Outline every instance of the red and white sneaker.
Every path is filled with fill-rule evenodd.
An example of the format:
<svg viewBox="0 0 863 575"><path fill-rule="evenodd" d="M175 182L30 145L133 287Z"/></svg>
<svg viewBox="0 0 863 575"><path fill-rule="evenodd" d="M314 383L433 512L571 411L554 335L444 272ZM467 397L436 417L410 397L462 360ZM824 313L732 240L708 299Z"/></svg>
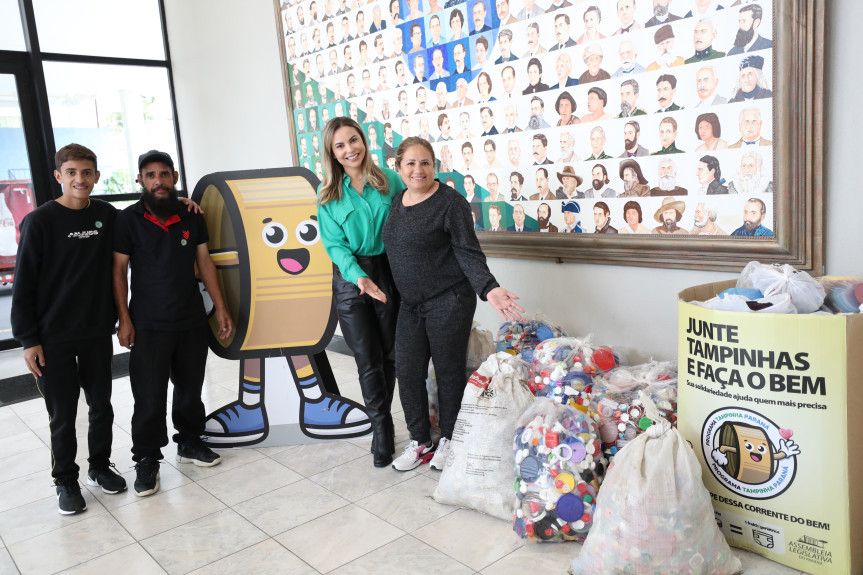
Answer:
<svg viewBox="0 0 863 575"><path fill-rule="evenodd" d="M392 468L398 471L407 471L412 470L429 461L434 455L434 448L432 443L420 445L417 441L411 441L405 448L402 454L393 461Z"/></svg>
<svg viewBox="0 0 863 575"><path fill-rule="evenodd" d="M441 438L435 451L435 454L431 460L430 467L438 471L442 471L446 463L451 450L451 443L449 439L445 438Z"/></svg>

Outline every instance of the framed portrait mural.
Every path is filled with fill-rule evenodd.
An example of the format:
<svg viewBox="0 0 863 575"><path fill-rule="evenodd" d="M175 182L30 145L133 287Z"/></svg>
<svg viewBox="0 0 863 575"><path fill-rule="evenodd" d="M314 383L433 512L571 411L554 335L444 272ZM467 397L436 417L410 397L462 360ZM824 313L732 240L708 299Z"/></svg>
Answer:
<svg viewBox="0 0 863 575"><path fill-rule="evenodd" d="M403 138L416 135L433 143L440 177L461 192L470 203L482 248L491 256L736 271L752 259L788 263L802 269L822 271L822 107L824 0L417 0L276 0L285 71L286 90L299 163L321 175L322 128L330 118L344 115L356 119L367 133L375 162L394 168L395 151Z"/></svg>

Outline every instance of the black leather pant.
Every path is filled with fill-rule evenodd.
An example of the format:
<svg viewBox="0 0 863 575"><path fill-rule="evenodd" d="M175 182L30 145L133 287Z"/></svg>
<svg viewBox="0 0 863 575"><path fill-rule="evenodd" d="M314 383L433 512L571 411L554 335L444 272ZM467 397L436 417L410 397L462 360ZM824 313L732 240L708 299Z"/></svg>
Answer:
<svg viewBox="0 0 863 575"><path fill-rule="evenodd" d="M333 287L342 335L354 354L364 401L375 436L393 428L390 413L395 384L395 331L400 301L386 255L382 254L377 256L356 256L357 262L369 277L387 296L387 303L382 303L366 295L360 295L359 287L343 278L338 268L334 265Z"/></svg>

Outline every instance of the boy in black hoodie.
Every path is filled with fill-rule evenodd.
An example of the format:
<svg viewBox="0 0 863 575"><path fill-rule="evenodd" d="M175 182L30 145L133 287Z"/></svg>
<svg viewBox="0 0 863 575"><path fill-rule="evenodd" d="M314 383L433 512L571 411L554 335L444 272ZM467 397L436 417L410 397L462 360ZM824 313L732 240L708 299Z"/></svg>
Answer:
<svg viewBox="0 0 863 575"><path fill-rule="evenodd" d="M71 144L60 149L55 156L55 177L62 187L62 196L41 206L26 216L22 223L13 288L11 319L14 337L23 345L25 361L44 399L50 420L52 469L60 514L77 514L87 509L78 480L79 468L75 462L77 447L75 425L79 395L82 388L89 407L89 459L88 484L101 487L106 494L126 491L126 480L114 470L110 460L114 414L111 404L112 381L111 366L113 351L112 338L116 316L111 287L113 232L117 210L108 203L89 197L99 178L96 155L83 145Z"/></svg>

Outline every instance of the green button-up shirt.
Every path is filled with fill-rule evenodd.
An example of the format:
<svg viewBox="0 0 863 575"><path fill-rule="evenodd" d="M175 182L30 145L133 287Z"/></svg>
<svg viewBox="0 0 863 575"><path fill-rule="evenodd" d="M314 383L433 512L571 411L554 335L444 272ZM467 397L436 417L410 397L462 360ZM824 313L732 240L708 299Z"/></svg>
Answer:
<svg viewBox="0 0 863 575"><path fill-rule="evenodd" d="M348 176L344 174L342 182L342 196L340 200L318 206L318 220L325 249L332 260L338 267L344 279L356 284L359 278L368 276L358 264L355 256L374 256L384 252L381 230L389 215L392 199L395 194L406 187L396 172L386 168L382 168L389 185L389 194L383 195L367 182L363 183L362 196L355 191Z"/></svg>

